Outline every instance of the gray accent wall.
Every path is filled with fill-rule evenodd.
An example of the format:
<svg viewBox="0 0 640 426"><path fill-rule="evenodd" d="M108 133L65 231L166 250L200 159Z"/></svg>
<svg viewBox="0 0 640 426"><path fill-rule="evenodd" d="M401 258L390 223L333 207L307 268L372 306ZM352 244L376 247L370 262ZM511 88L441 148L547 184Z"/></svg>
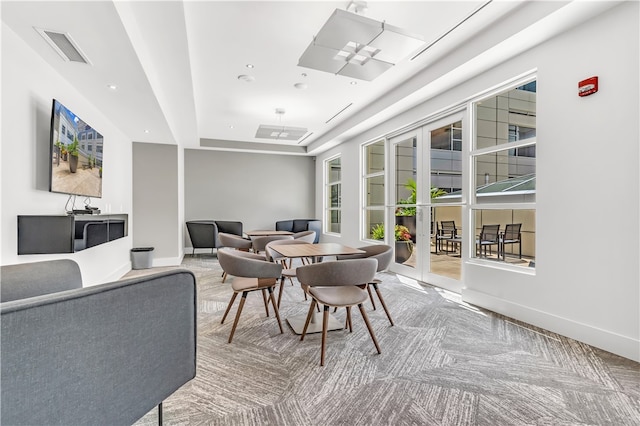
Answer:
<svg viewBox="0 0 640 426"><path fill-rule="evenodd" d="M178 244L180 232L178 188L179 184L178 167L178 147L174 145L143 143L133 142L133 247L154 247L153 256L155 266L162 266L180 263L183 248Z"/></svg>
<svg viewBox="0 0 640 426"><path fill-rule="evenodd" d="M243 222L244 230L259 229L275 229L275 221L298 218L315 218L315 157L200 150L185 149L184 161L185 187L185 221L204 219L238 221ZM185 230L185 247L191 247L188 234Z"/></svg>

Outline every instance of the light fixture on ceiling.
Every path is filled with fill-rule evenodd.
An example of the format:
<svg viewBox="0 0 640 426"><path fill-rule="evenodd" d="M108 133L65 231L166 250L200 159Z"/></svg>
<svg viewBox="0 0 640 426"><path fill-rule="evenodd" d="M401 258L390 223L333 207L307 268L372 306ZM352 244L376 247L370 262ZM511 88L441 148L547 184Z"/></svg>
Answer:
<svg viewBox="0 0 640 426"><path fill-rule="evenodd" d="M277 117L280 124L276 125L260 125L254 137L259 138L277 140L297 141L307 133L307 128L286 126L282 125L281 122L282 117L285 113L285 110L281 108L277 108L275 111Z"/></svg>
<svg viewBox="0 0 640 426"><path fill-rule="evenodd" d="M424 44L422 36L411 34L398 27L337 8L323 26L299 59L298 65L304 67L332 73L362 80L371 81L408 56ZM363 10L361 5L359 9L353 10Z"/></svg>
<svg viewBox="0 0 640 426"><path fill-rule="evenodd" d="M236 78L239 80L249 83L255 81L255 77L250 75L240 75Z"/></svg>
<svg viewBox="0 0 640 426"><path fill-rule="evenodd" d="M359 1L355 0L357 1L351 1L347 7L347 11L359 14L364 14L367 12L368 8L366 1Z"/></svg>
<svg viewBox="0 0 640 426"><path fill-rule="evenodd" d="M117 85L113 84L109 84L107 87L111 90L113 91L117 90Z"/></svg>
<svg viewBox="0 0 640 426"><path fill-rule="evenodd" d="M249 63L250 64L246 64L246 68L253 69L254 67L254 65Z"/></svg>

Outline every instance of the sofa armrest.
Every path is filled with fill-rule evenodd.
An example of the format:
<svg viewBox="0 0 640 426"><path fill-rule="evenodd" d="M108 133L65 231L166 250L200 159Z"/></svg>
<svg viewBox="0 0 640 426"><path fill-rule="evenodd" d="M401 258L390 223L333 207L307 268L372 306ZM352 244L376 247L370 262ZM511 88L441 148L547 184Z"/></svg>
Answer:
<svg viewBox="0 0 640 426"><path fill-rule="evenodd" d="M4 424L132 424L160 403L196 374L196 287L194 275L189 271L177 270L126 280L0 304L2 345L0 349L2 382L0 412Z"/></svg>
<svg viewBox="0 0 640 426"><path fill-rule="evenodd" d="M307 230L316 232L315 240L314 243L318 243L319 241L320 236L322 233L322 222L319 220L310 220L308 223Z"/></svg>
<svg viewBox="0 0 640 426"><path fill-rule="evenodd" d="M67 290L82 288L82 279L79 266L75 261L68 259L59 259L57 260L45 261L2 266L0 272L2 283L0 287L0 302L6 302L59 292Z"/></svg>

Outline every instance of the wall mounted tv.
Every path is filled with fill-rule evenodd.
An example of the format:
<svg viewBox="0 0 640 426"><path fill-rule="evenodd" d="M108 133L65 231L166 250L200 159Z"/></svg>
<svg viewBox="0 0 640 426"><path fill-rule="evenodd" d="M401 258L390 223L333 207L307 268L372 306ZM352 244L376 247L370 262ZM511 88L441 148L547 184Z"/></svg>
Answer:
<svg viewBox="0 0 640 426"><path fill-rule="evenodd" d="M49 191L95 198L102 198L103 144L103 136L97 131L54 98L52 110L50 136L50 168Z"/></svg>

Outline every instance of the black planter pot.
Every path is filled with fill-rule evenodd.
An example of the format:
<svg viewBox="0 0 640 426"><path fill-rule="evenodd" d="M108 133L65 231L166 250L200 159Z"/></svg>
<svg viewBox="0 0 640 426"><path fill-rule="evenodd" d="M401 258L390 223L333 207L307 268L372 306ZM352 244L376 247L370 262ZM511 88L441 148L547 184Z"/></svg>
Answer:
<svg viewBox="0 0 640 426"><path fill-rule="evenodd" d="M76 173L77 168L78 164L78 156L76 156L69 154L69 168L71 173Z"/></svg>
<svg viewBox="0 0 640 426"><path fill-rule="evenodd" d="M413 245L413 243L409 241L395 241L395 263L403 263L411 257L412 251L411 249Z"/></svg>

